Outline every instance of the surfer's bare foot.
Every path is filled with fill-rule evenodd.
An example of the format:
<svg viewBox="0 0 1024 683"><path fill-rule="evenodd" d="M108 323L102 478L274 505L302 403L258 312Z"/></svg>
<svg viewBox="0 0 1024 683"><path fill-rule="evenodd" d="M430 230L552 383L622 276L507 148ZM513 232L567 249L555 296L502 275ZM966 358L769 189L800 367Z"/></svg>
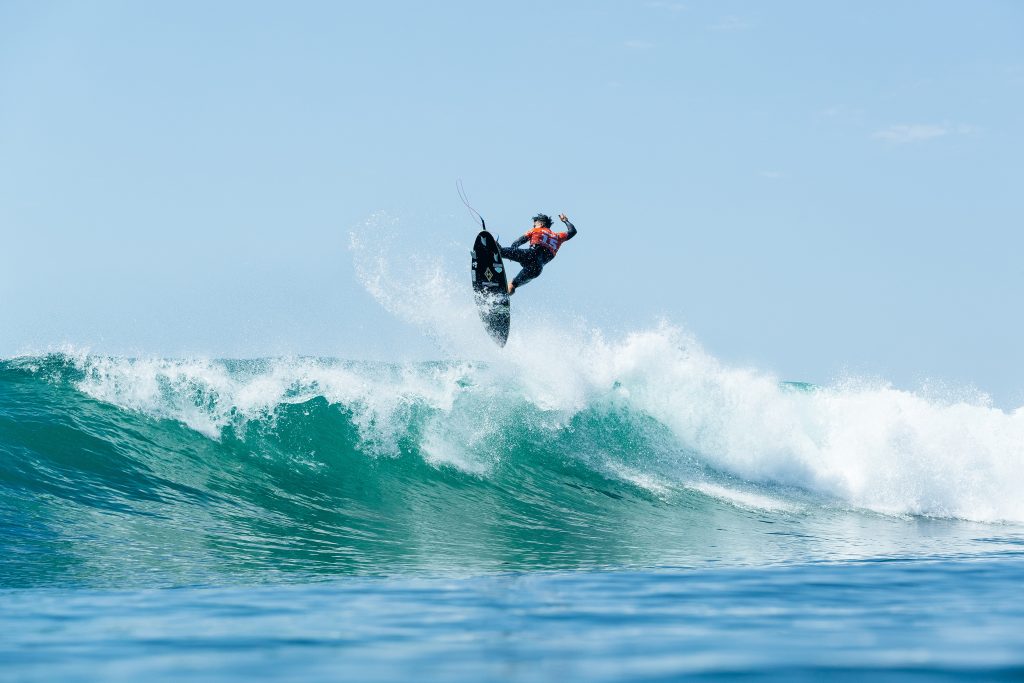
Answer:
<svg viewBox="0 0 1024 683"><path fill-rule="evenodd" d="M508 294L510 295L514 294L514 290L515 288L513 284L509 282L508 287Z"/></svg>

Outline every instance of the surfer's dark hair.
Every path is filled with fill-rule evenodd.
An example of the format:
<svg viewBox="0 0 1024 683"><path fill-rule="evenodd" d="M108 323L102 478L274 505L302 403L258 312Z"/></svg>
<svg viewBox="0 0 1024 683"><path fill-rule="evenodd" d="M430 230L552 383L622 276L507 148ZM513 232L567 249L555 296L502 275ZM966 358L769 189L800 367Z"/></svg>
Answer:
<svg viewBox="0 0 1024 683"><path fill-rule="evenodd" d="M550 228L552 224L552 220L550 216L541 213L534 216L532 220L542 222L546 228Z"/></svg>

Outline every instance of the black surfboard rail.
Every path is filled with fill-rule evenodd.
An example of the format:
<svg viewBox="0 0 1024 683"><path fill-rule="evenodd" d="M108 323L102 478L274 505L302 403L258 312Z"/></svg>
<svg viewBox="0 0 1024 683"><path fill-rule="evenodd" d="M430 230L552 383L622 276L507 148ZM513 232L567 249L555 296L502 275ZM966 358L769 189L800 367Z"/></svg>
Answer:
<svg viewBox="0 0 1024 683"><path fill-rule="evenodd" d="M488 231L483 230L476 237L473 244L471 269L474 298L480 317L488 333L500 347L504 347L508 338L510 327L510 302L507 290L507 276L497 242Z"/></svg>

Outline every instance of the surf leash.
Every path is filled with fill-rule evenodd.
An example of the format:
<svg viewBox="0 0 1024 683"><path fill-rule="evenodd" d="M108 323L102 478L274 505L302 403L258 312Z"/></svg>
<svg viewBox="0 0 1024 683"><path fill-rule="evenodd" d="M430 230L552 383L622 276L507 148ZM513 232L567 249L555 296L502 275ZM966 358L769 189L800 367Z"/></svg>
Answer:
<svg viewBox="0 0 1024 683"><path fill-rule="evenodd" d="M461 179L457 179L457 188L460 197L464 204L474 217L480 222L482 230L486 230L486 225L483 218L470 204L467 196L464 190Z"/></svg>

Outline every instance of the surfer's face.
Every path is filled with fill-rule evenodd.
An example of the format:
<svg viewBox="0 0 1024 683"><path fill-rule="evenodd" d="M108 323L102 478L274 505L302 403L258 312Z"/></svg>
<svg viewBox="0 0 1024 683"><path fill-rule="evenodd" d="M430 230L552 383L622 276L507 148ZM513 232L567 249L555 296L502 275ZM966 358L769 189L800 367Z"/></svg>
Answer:
<svg viewBox="0 0 1024 683"><path fill-rule="evenodd" d="M534 221L533 227L536 229L539 228L544 228L545 224L541 221Z"/></svg>

